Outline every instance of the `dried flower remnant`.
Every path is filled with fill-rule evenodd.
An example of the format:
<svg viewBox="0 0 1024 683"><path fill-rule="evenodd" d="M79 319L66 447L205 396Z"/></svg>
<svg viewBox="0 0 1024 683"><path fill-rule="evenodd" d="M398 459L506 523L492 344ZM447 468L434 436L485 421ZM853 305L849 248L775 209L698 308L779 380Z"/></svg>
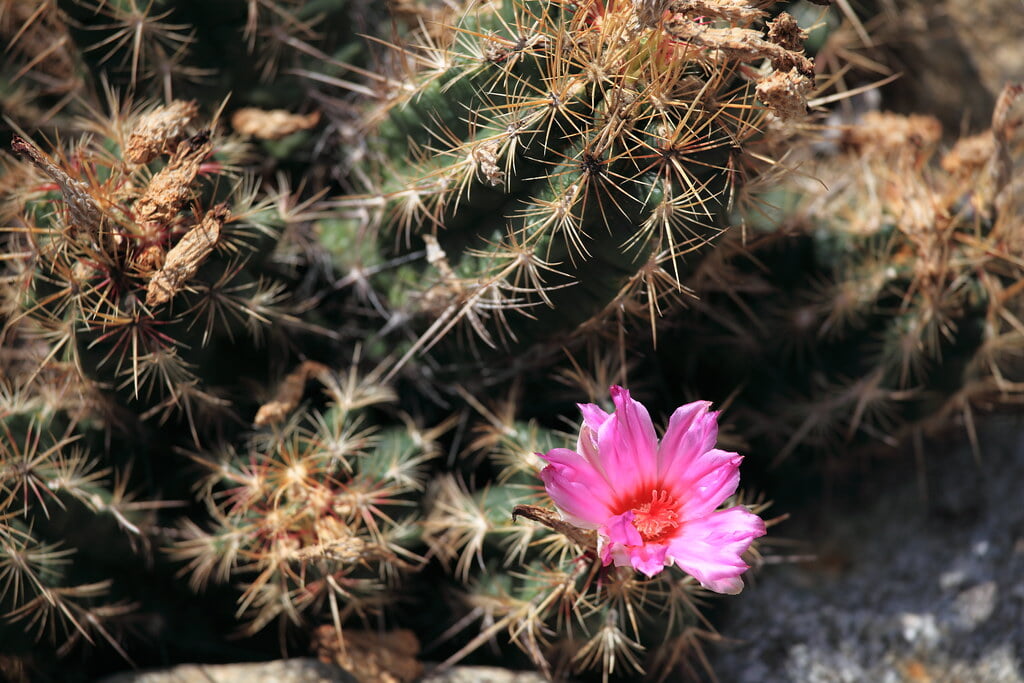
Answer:
<svg viewBox="0 0 1024 683"><path fill-rule="evenodd" d="M888 112L877 112L872 111L864 115L857 125L844 129L840 144L845 148L865 155L874 154L884 154L891 151L918 150L927 150L937 144L942 135L942 125L936 118L926 115L914 115L904 116Z"/></svg>
<svg viewBox="0 0 1024 683"><path fill-rule="evenodd" d="M196 117L198 113L197 102L176 100L168 105L162 106L144 114L139 118L130 136L125 149L125 159L132 164L146 164L162 154L172 152L179 141L185 136L187 127Z"/></svg>
<svg viewBox="0 0 1024 683"><path fill-rule="evenodd" d="M163 266L153 276L148 285L146 300L147 306L155 306L165 303L175 296L195 274L212 252L220 238L221 230L231 213L223 203L208 211L202 221L187 232L175 246L167 253Z"/></svg>
<svg viewBox="0 0 1024 683"><path fill-rule="evenodd" d="M145 192L134 204L133 211L136 221L145 228L158 230L169 225L192 195L192 184L199 172L201 164L212 152L213 147L209 131L203 131L179 143L167 166L154 176Z"/></svg>
<svg viewBox="0 0 1024 683"><path fill-rule="evenodd" d="M757 96L774 114L785 120L800 117L806 113L806 95L813 87L814 63L803 54L802 45L807 36L790 14L784 12L768 24L769 28L766 38L758 30L737 27L717 28L708 25L708 18L741 19L748 22L761 18L764 13L743 3L712 3L699 0L676 0L668 5L669 16L665 22L665 30L680 42L732 55L744 61L767 59L771 65L771 71L757 77Z"/></svg>
<svg viewBox="0 0 1024 683"><path fill-rule="evenodd" d="M755 539L765 533L765 522L742 505L718 511L718 507L737 490L741 455L713 448L717 437L717 413L708 413L709 402L700 401L683 405L674 412L665 435L659 442L647 410L621 387L613 386L610 393L617 410L610 415L595 404L580 404L583 420L576 452L565 448L552 449L542 456L550 464L539 473L547 491L565 519L585 529L597 529L599 555L605 565L630 566L650 577L675 564L698 580L703 587L716 592L734 594L743 590L741 575L748 567L741 557Z"/></svg>
<svg viewBox="0 0 1024 683"><path fill-rule="evenodd" d="M294 114L285 110L264 110L256 108L243 108L235 112L231 120L232 126L236 132L262 139L279 139L296 132L311 129L320 122L320 112L316 111L306 115Z"/></svg>
<svg viewBox="0 0 1024 683"><path fill-rule="evenodd" d="M303 396L306 384L310 378L316 377L326 384L329 380L329 367L314 361L304 361L282 381L272 400L260 406L254 419L254 425L261 426L280 423L297 407Z"/></svg>
<svg viewBox="0 0 1024 683"><path fill-rule="evenodd" d="M758 81L756 88L757 97L762 102L780 118L784 120L795 119L807 113L807 93L812 89L812 84L809 79L799 73L795 67L787 72L775 71Z"/></svg>

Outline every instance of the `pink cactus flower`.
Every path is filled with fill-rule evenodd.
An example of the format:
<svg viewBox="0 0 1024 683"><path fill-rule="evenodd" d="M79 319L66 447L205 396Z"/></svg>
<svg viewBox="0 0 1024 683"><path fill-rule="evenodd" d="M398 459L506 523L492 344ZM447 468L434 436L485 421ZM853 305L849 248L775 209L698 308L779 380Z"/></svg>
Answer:
<svg viewBox="0 0 1024 683"><path fill-rule="evenodd" d="M742 456L714 448L717 437L717 412L708 412L709 402L699 401L680 406L671 417L667 431L659 442L647 410L621 387L613 386L610 391L616 410L610 415L595 404L579 405L584 418L575 452L561 447L541 456L550 464L539 473L547 491L565 519L579 527L598 530L598 554L605 565L630 566L650 577L675 563L703 586L715 592L734 594L743 590L741 575L748 567L741 558L754 539L765 534L765 521L742 506L716 510L737 489Z"/></svg>

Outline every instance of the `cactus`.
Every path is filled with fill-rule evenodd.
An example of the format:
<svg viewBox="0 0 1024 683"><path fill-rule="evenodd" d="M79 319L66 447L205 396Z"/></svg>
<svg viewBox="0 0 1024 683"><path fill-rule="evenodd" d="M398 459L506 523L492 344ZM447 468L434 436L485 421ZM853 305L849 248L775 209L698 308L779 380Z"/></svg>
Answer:
<svg viewBox="0 0 1024 683"><path fill-rule="evenodd" d="M23 667L48 661L54 651L62 657L82 643L105 643L131 661L121 644L121 633L137 607L130 592L115 582L116 566L137 551L147 555L154 539L154 511L165 505L156 500L136 500L129 488L132 464L98 458L96 447L108 435L117 418L116 408L69 364L48 363L39 367L48 348L9 329L0 356L0 366L5 370L0 385L0 615L0 634L7 657L20 658ZM28 671L16 667L4 673L11 680L27 679Z"/></svg>
<svg viewBox="0 0 1024 683"><path fill-rule="evenodd" d="M472 486L461 484L473 461L452 459L439 475L442 438L454 456L460 443L446 400L453 395L481 409L503 378L455 385L415 355L461 325L488 344L541 342L522 363L536 373L559 352L564 335L617 330L624 319L656 320L664 308L688 296L689 254L717 238L745 178L756 173L766 107L782 117L802 114L812 72L800 48L802 32L786 14L768 22L759 2L602 3L525 0L443 9L400 4L397 43L383 55L384 76L361 68L366 54L346 42L348 27L349 3L252 0L219 3L100 0L45 3L32 15L21 0L0 0L0 33L19 36L2 86L33 87L29 100L59 112L14 137L0 185L0 312L3 334L0 476L0 536L8 565L28 556L33 590L0 582L0 609L18 627L40 601L52 607L35 625L81 640L106 640L128 657L129 649L108 628L137 596L122 576L186 576L192 588L231 595L246 636L257 638L270 624L336 636L407 598L405 576L435 556L453 568L456 600L490 623L452 654L449 662L505 631L543 672L599 671L606 677L676 669L709 633L697 610L695 582L601 566L592 536L559 520L537 479L540 453L565 442L550 423L516 421L526 402L514 400L471 446L484 464ZM55 529L81 509L117 523L140 552L164 543L151 570L127 559L119 569L89 564L108 539L66 566L65 548L89 544L70 530L58 549ZM593 397L624 378L628 360L589 339L596 356L571 372ZM362 95L364 145L317 155L318 145L343 130L356 104L312 89L312 83L349 86ZM312 190L265 192L250 170L254 157L263 175L300 166ZM353 292L327 291L318 257L325 247ZM323 186L336 179L361 188L327 213ZM172 524L143 515L193 495L196 503ZM296 356L299 364L268 401L252 395ZM42 51L37 33L50 26L61 39L51 55ZM370 84L340 79L348 61ZM409 332L409 341L391 345L390 330ZM363 340L367 321L386 332ZM324 394L306 397L312 379ZM15 126L37 115L25 108Z"/></svg>
<svg viewBox="0 0 1024 683"><path fill-rule="evenodd" d="M941 124L930 116L870 112L843 130L837 150L803 167L807 175L773 190L771 197L784 206L767 222L750 224L759 231L745 250L720 251L690 283L703 299L692 314L681 315L672 341L685 339L689 357L705 359L718 387L741 387L733 414L746 436L766 438L764 448L781 461L798 448L833 454L854 445L898 445L941 429L959 418L978 448L973 432L974 410L1019 401L1022 377L1018 354L1021 347L1020 240L1021 88L1009 85L1001 96L988 131L960 139L942 154ZM666 375L700 389L706 378L666 357Z"/></svg>
<svg viewBox="0 0 1024 683"><path fill-rule="evenodd" d="M231 176L242 149L236 142L192 127L195 104L178 102L136 116L118 114L102 129L108 136L91 138L55 161L30 142L16 136L11 147L33 168L9 194L17 227L11 228L10 240L16 247L20 272L13 276L22 307L11 320L31 319L37 335L49 339L53 359L70 362L96 380L110 384L157 413L183 412L193 424L202 411L220 408L224 401L205 389L195 368L205 345L243 333L258 341L271 324L282 321L281 286L257 270L253 254L266 249L280 223L269 200L258 200L253 181Z"/></svg>
<svg viewBox="0 0 1024 683"><path fill-rule="evenodd" d="M375 428L374 412L397 399L391 389L380 382L379 372L360 377L356 365L344 373L336 373L319 364L306 362L285 379L276 396L259 411L256 430L238 453L231 445L193 455L206 473L197 484L201 502L211 511L211 523L203 526L187 520L172 552L196 589L231 580L246 586L239 600L239 613L248 619L243 633L254 634L273 622L301 625L309 632L328 618L339 638L353 616L366 620L400 598L399 578L426 561L416 552L419 542L417 495L424 489L428 463L440 453L438 439L450 426L450 422L432 430L419 427L409 416L392 414L391 426ZM298 406L306 378L314 377L324 386L327 402L324 407Z"/></svg>
<svg viewBox="0 0 1024 683"><path fill-rule="evenodd" d="M556 680L588 672L600 672L602 679L630 680L645 674L661 679L683 672L696 679L702 658L702 643L715 635L698 609L705 591L691 578L672 569L647 577L628 567L602 566L595 532L578 528L558 515L537 476L545 462L537 454L571 444L568 436L540 426L535 420L525 422L515 419L515 399L496 411L486 410L487 422L480 426L471 447L485 466L495 472L494 480L472 490L453 474L436 478L429 495L430 509L423 529L431 551L448 564L460 584L452 593L466 615L442 636L449 639L479 620L482 629L444 663L452 663L488 641L499 643L503 632L545 675Z"/></svg>
<svg viewBox="0 0 1024 683"><path fill-rule="evenodd" d="M757 138L765 109L755 103L755 93L782 117L803 112L813 66L800 50L803 31L784 13L769 23L767 37L757 28L766 12L741 2L601 3L524 1L470 4L458 19L393 47L393 74L373 76L372 86L381 96L369 106L366 126L375 143L353 175L366 191L341 201L348 212L321 224L322 239L349 280L380 291L393 327L415 318L426 319L406 357L431 346L460 323L489 346L511 341L552 340L581 326L594 329L625 314L649 319L652 327L666 301L687 297L685 256L712 241L723 230L721 217L740 181L755 165L746 153ZM376 279L370 277L388 263L402 263ZM772 68L758 73L751 63L769 62Z"/></svg>
<svg viewBox="0 0 1024 683"><path fill-rule="evenodd" d="M7 117L20 124L39 124L48 120L67 105L87 83L86 68L72 38L66 18L55 0L1 0L0 5L0 38L6 47L4 68L0 73L0 104Z"/></svg>
<svg viewBox="0 0 1024 683"><path fill-rule="evenodd" d="M231 436L256 407L251 386L265 383L275 342L301 343L294 331L315 329L295 315L296 304L308 302L315 273L305 274L305 248L295 238L318 199L293 194L283 174L269 193L245 166L253 160L254 147L221 127L222 91L212 101L170 97L181 89L210 97L189 80L197 74L190 52L192 31L176 18L195 7L160 8L156 2L40 3L1 0L0 28L11 57L0 71L0 96L18 134L9 138L13 154L0 154L0 397L0 531L4 580L0 585L0 614L14 669L4 671L16 679L60 665L47 651L66 655L80 645L109 645L128 661L138 639L122 639L116 626L133 611L164 610L169 624L183 617L139 586L141 575L155 583L169 580L167 565L152 550L167 539L154 511L182 505L189 492L173 450ZM239 33L234 42L242 52L247 3L221 7L241 22L215 28ZM140 20L147 41L124 40L126 28ZM275 24L259 12L252 30L271 30ZM168 96L163 106L146 97L158 91ZM168 32L171 44L147 33ZM65 140L59 144L44 142L49 134ZM118 83L135 95L125 95L109 83Z"/></svg>

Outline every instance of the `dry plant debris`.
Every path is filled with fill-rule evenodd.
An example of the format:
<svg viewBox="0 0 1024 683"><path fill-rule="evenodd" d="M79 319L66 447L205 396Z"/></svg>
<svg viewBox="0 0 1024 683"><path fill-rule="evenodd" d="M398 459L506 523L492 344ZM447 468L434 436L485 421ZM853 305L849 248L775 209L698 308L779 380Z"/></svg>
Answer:
<svg viewBox="0 0 1024 683"><path fill-rule="evenodd" d="M254 420L255 426L264 426L280 423L296 408L302 399L307 382L312 378L317 378L327 386L330 377L329 368L321 363L313 361L305 361L281 382L272 400L260 406Z"/></svg>
<svg viewBox="0 0 1024 683"><path fill-rule="evenodd" d="M162 266L152 277L148 285L146 300L147 306L156 306L166 303L177 294L196 273L213 251L220 239L222 228L230 216L230 212L225 204L219 204L208 211L200 223L190 229L167 253Z"/></svg>
<svg viewBox="0 0 1024 683"><path fill-rule="evenodd" d="M285 110L264 110L256 108L242 108L235 112L231 119L232 126L236 132L262 139L279 139L296 132L311 129L319 123L321 115L318 110L306 115L294 114Z"/></svg>
<svg viewBox="0 0 1024 683"><path fill-rule="evenodd" d="M188 128L198 115L197 102L176 100L168 105L158 107L140 116L129 138L125 151L125 159L132 164L143 164L148 163L160 155L173 152L177 144L185 135Z"/></svg>

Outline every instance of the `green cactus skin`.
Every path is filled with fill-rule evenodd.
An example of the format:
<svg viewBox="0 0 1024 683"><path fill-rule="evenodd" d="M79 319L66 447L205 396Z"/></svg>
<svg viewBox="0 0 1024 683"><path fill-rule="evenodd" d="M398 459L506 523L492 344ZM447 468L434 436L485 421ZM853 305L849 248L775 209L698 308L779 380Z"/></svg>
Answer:
<svg viewBox="0 0 1024 683"><path fill-rule="evenodd" d="M843 132L841 147L803 167L807 177L790 180L773 191L781 208L768 223L749 222L754 234L744 250L733 244L690 283L703 299L693 312L677 315L677 329L664 334L677 356L659 355L665 381L682 383L721 401L738 386L729 418L778 463L797 451L821 464L856 449L920 450L923 437L961 423L973 440L974 412L1019 402L1023 369L1020 364L1022 300L1015 283L1020 282L1021 144L1012 127L1020 89L1008 88L989 132L964 138L943 149L940 124L934 118L873 112Z"/></svg>
<svg viewBox="0 0 1024 683"><path fill-rule="evenodd" d="M765 13L736 3L718 8L714 19L751 39L752 48L742 52L713 30L699 40L676 37L702 13L693 7L672 5L663 20L647 25L633 4L517 1L473 4L458 21L395 48L396 73L372 83L382 94L366 118L372 141L355 176L367 191L340 202L350 210L345 219L321 223L321 233L343 273L364 270L426 246L426 259L405 264L377 282L397 320L422 315L428 324L409 353L431 346L460 323L488 345L544 340L621 315L624 309L654 321L665 299L685 297L686 257L721 233L719 218L744 169L743 151L756 136L764 111L756 105L746 63L781 51L793 58L805 59L765 40L749 27ZM362 239L376 244L349 252L344 247ZM418 289L391 286L394 281L419 283Z"/></svg>
<svg viewBox="0 0 1024 683"><path fill-rule="evenodd" d="M374 430L367 408L396 400L392 392L372 377L340 376L324 371L319 373L328 393L328 405L323 411L305 407L286 420L255 432L243 452L227 447L193 456L207 473L199 485L200 497L212 512L211 525L184 524L183 537L171 550L196 588L231 580L246 586L239 600L239 614L246 616L245 634L256 633L274 620L314 626L327 618L341 634L343 625L355 616L364 620L398 599L397 582L402 573L424 563L415 550L419 542L416 495L423 490L427 463L439 453L431 430L416 429L414 423Z"/></svg>
<svg viewBox="0 0 1024 683"><path fill-rule="evenodd" d="M533 666L556 679L591 672L624 680L646 673L663 675L699 664L701 640L710 635L695 602L703 592L693 580L671 568L649 579L630 569L603 567L597 555L595 534L563 523L536 476L544 463L536 454L557 446L570 446L570 438L534 423L512 422L486 425L473 445L486 454L485 463L496 471L495 482L472 491L451 474L434 480L429 496L430 508L423 528L430 551L446 562L460 585L452 592L463 616L458 623L463 629L480 619L482 626L447 662L454 662L488 641L502 643L507 638L527 656ZM455 637L455 627L443 635Z"/></svg>

